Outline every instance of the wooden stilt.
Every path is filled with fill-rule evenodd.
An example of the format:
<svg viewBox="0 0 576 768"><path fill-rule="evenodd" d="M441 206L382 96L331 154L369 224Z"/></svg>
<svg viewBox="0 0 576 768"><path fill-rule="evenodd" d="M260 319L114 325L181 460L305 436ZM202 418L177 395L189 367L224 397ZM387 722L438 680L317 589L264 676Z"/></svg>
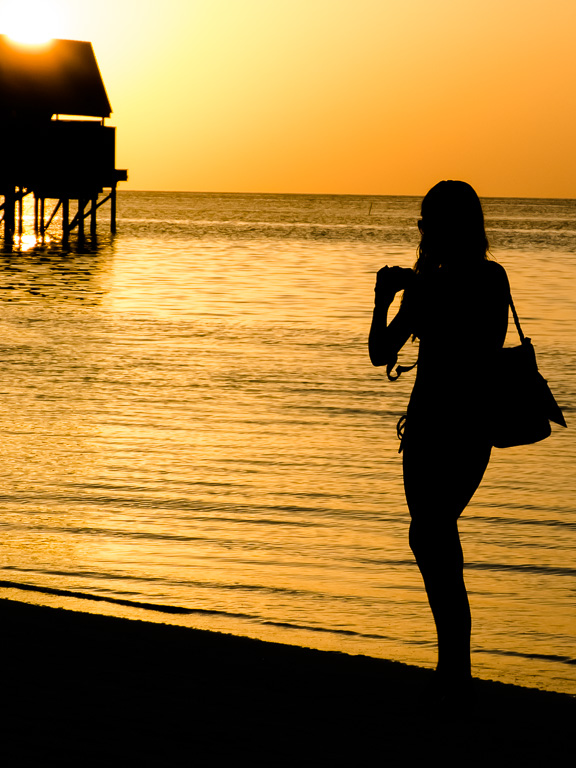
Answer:
<svg viewBox="0 0 576 768"><path fill-rule="evenodd" d="M45 235L45 198L41 196L40 201L40 234L43 240Z"/></svg>
<svg viewBox="0 0 576 768"><path fill-rule="evenodd" d="M96 216L97 204L97 197L93 197L91 201L90 220L90 232L92 237L96 237L97 227L97 220Z"/></svg>
<svg viewBox="0 0 576 768"><path fill-rule="evenodd" d="M21 237L23 233L23 189L21 186L18 190L18 195L17 199L18 205L18 236Z"/></svg>
<svg viewBox="0 0 576 768"><path fill-rule="evenodd" d="M11 244L13 241L15 226L15 188L8 184L5 195L4 210L4 239L7 244Z"/></svg>
<svg viewBox="0 0 576 768"><path fill-rule="evenodd" d="M64 243L68 241L69 233L69 199L65 198L62 201L62 231Z"/></svg>
<svg viewBox="0 0 576 768"><path fill-rule="evenodd" d="M84 214L85 202L82 198L78 200L78 209L77 213L78 225L78 235L79 239L84 239Z"/></svg>
<svg viewBox="0 0 576 768"><path fill-rule="evenodd" d="M39 200L35 192L34 195L34 232L37 237L39 233Z"/></svg>
<svg viewBox="0 0 576 768"><path fill-rule="evenodd" d="M111 204L111 218L110 227L111 233L116 234L116 184L114 184L111 190L110 198Z"/></svg>

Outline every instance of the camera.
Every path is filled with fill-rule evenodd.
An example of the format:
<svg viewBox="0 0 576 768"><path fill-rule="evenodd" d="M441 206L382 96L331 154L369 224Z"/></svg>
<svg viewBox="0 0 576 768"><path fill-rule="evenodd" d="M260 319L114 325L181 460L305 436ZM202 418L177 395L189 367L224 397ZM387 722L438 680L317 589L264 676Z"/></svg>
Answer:
<svg viewBox="0 0 576 768"><path fill-rule="evenodd" d="M377 295L392 296L408 287L415 277L415 273L412 269L395 266L385 266L378 271L375 290Z"/></svg>

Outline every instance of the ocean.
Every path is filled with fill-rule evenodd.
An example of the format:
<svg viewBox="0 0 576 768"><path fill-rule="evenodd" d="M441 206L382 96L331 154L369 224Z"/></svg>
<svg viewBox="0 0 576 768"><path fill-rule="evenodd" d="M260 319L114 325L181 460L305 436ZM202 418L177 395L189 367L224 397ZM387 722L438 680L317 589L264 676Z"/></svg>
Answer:
<svg viewBox="0 0 576 768"><path fill-rule="evenodd" d="M435 631L421 579L408 546L408 524L395 424L407 405L414 373L392 383L368 361L367 346L376 270L385 264L413 265L417 243L418 197L119 192L117 235L111 236L103 207L96 237L62 244L56 220L44 245L34 240L30 203L25 207L24 234L0 253L0 452L0 597L202 628L299 645L386 658L429 667L435 666ZM540 366L566 416L569 429L554 427L552 437L536 445L494 451L488 472L460 522L473 620L473 673L481 678L576 694L575 613L576 537L576 429L573 416L576 386L576 200L485 199L484 204L492 256L506 268L524 331L534 342ZM408 344L401 357L406 365L416 359L416 347ZM511 322L506 344L517 343Z"/></svg>

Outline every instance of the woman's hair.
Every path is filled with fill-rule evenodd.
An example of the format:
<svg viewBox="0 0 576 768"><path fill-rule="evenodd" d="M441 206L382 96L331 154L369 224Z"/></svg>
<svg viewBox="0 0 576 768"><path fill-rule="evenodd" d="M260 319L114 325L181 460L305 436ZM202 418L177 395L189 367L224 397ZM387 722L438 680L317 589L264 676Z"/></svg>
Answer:
<svg viewBox="0 0 576 768"><path fill-rule="evenodd" d="M458 261L468 263L486 259L489 246L486 235L482 207L477 194L468 183L460 181L446 180L438 183L426 194L421 205L421 219L419 223L421 239L418 249L418 258L414 267L415 271L421 274Z"/></svg>

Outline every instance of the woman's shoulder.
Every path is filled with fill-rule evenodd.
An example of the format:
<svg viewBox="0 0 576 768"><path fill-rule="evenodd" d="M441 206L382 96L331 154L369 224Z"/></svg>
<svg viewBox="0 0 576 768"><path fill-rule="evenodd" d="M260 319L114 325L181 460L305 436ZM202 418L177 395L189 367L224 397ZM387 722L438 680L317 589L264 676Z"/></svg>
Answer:
<svg viewBox="0 0 576 768"><path fill-rule="evenodd" d="M499 279L508 280L506 271L504 267L498 262L491 259L487 259L482 262L483 266L487 273L495 279Z"/></svg>
<svg viewBox="0 0 576 768"><path fill-rule="evenodd" d="M490 260L485 260L483 263L483 268L485 279L488 280L495 289L508 293L510 289L508 277L506 271L503 266L496 261Z"/></svg>

